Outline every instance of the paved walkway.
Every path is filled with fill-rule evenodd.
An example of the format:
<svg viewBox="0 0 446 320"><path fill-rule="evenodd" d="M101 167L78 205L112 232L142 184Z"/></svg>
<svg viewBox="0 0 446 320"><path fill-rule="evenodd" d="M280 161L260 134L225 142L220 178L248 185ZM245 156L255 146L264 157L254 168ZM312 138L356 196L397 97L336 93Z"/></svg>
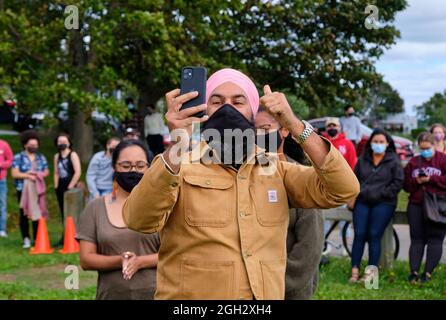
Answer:
<svg viewBox="0 0 446 320"><path fill-rule="evenodd" d="M409 225L394 225L400 241L400 249L398 257L398 260L408 261L408 253L410 244ZM339 230L334 230L329 239L335 243L342 244L342 239ZM333 249L330 254L331 255L342 256L343 254L342 249L337 249L333 247ZM441 262L442 263L446 264L446 240L443 245L443 256ZM367 245L366 245L364 257L366 258L368 256L367 251Z"/></svg>

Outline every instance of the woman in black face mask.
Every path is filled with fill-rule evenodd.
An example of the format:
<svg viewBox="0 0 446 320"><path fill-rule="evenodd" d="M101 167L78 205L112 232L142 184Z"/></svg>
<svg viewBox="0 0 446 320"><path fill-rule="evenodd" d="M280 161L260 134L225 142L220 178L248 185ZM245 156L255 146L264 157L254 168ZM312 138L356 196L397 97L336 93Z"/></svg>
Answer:
<svg viewBox="0 0 446 320"><path fill-rule="evenodd" d="M158 260L158 252L160 243L158 234L144 234L130 230L125 226L122 216L122 207L132 189L137 185L148 168L150 160L147 150L143 144L136 140L128 140L120 142L113 153L112 164L115 172L114 189L112 194L91 201L80 218L79 229L76 239L80 240L80 264L84 270L95 270L99 273L96 299L153 299L156 286L156 268Z"/></svg>
<svg viewBox="0 0 446 320"><path fill-rule="evenodd" d="M40 140L36 131L32 130L28 130L21 133L21 142L24 150L14 155L14 157L11 171L11 175L15 180L15 189L16 187L18 201L20 206L23 194L27 195L26 187L30 182L41 181L49 175L48 163L44 155L39 152ZM36 239L38 224L39 215L40 216L46 219L48 215L47 209L38 205L37 206L33 206L34 210L26 210L27 212L22 208L20 208L19 219L20 230L23 238L23 248L30 248L31 244L31 239L29 229L29 220L32 220L33 237L34 241ZM41 208L37 214L35 208L37 207Z"/></svg>
<svg viewBox="0 0 446 320"><path fill-rule="evenodd" d="M55 190L62 220L62 225L64 228L64 193L69 190L74 188L78 183L81 176L81 165L79 157L76 152L72 151L71 147L72 145L71 140L69 135L61 132L54 141L55 147L59 150L54 156L54 173L53 177ZM59 241L54 246L63 246L64 232L62 230L62 235Z"/></svg>

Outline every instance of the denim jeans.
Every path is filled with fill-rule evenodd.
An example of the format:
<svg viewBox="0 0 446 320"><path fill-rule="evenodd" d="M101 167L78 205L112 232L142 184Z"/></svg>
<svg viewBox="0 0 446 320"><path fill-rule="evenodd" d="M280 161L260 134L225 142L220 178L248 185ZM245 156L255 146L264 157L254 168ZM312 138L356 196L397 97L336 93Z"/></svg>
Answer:
<svg viewBox="0 0 446 320"><path fill-rule="evenodd" d="M0 231L6 231L7 215L7 182L5 178L4 180L0 180Z"/></svg>
<svg viewBox="0 0 446 320"><path fill-rule="evenodd" d="M395 211L395 206L390 204L380 203L371 205L358 200L353 211L354 237L352 252L352 267L360 267L360 263L363 255L365 243L367 242L369 246L369 265L378 265L381 253L381 239L386 227L390 223Z"/></svg>

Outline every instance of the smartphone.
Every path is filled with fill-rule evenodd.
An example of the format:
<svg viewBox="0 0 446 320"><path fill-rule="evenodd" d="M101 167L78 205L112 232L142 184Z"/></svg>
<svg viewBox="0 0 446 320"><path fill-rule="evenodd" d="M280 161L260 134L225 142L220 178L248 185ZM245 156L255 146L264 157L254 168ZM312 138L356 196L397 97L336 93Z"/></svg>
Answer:
<svg viewBox="0 0 446 320"><path fill-rule="evenodd" d="M193 99L188 101L182 105L181 110L207 103L206 102L206 90L207 72L206 68L202 67L193 67L190 66L181 68L181 82L180 86L181 94L185 94L189 92L196 91L198 92L198 96ZM195 117L203 117L205 114L204 110L193 115Z"/></svg>

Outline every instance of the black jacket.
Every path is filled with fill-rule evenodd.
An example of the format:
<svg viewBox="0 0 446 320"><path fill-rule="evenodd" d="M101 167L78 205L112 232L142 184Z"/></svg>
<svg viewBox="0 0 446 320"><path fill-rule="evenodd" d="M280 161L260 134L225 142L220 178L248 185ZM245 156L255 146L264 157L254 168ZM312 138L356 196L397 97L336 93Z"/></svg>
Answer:
<svg viewBox="0 0 446 320"><path fill-rule="evenodd" d="M359 159L355 167L355 173L360 183L360 193L357 199L368 204L385 203L396 205L399 191L402 189L404 178L404 172L398 156L395 152L387 151L382 161L375 167L371 154L366 153Z"/></svg>

